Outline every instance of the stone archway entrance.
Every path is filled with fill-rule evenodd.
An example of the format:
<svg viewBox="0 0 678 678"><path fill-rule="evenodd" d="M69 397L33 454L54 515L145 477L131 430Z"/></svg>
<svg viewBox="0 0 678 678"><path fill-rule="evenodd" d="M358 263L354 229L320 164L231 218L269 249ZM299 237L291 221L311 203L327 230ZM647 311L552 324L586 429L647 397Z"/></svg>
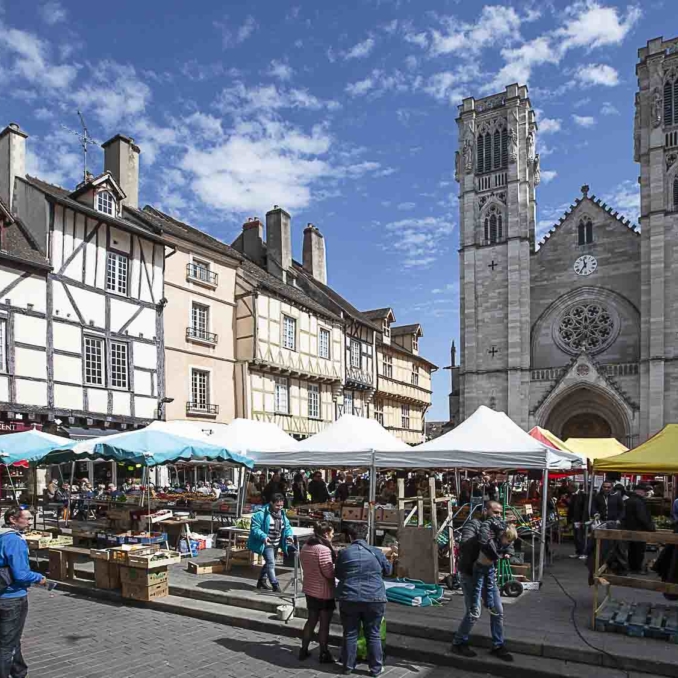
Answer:
<svg viewBox="0 0 678 678"><path fill-rule="evenodd" d="M586 384L566 391L550 408L542 425L564 441L570 438L588 438L613 437L626 444L631 434L629 421L626 415L615 401L601 389Z"/></svg>

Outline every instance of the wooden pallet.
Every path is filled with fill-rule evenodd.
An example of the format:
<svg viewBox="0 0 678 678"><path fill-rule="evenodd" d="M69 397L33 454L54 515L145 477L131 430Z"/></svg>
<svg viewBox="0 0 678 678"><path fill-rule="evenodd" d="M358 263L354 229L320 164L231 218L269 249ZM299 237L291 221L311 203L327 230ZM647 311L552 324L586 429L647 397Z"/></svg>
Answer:
<svg viewBox="0 0 678 678"><path fill-rule="evenodd" d="M620 601L608 600L598 612L595 618L595 629L598 631L618 633L634 637L643 637L659 639L678 644L678 606L652 605L645 603L631 603Z"/></svg>

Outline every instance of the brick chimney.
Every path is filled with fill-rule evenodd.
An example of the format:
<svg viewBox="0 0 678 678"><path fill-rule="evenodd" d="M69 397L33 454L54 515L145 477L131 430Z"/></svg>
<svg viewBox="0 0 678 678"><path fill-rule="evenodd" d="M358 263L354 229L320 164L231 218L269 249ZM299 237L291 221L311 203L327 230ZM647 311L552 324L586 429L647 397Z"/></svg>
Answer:
<svg viewBox="0 0 678 678"><path fill-rule="evenodd" d="M264 266L263 243L264 228L262 222L256 217L251 217L243 224L241 233L233 244L233 247L245 255L258 265Z"/></svg>
<svg viewBox="0 0 678 678"><path fill-rule="evenodd" d="M318 281L327 285L327 277L326 254L324 237L317 227L310 223L304 228L303 251L303 268Z"/></svg>
<svg viewBox="0 0 678 678"><path fill-rule="evenodd" d="M291 216L284 210L276 205L266 215L267 271L287 283L287 272L291 269L292 259L291 236Z"/></svg>
<svg viewBox="0 0 678 678"><path fill-rule="evenodd" d="M16 176L25 177L26 173L25 163L26 141L28 135L22 131L17 123L10 123L0 134L0 197L10 210L13 210L13 203L15 180Z"/></svg>
<svg viewBox="0 0 678 678"><path fill-rule="evenodd" d="M109 171L115 180L125 193L127 197L121 202L126 206L138 208L139 204L139 159L140 149L134 142L132 138L119 134L102 144L104 151L104 171Z"/></svg>

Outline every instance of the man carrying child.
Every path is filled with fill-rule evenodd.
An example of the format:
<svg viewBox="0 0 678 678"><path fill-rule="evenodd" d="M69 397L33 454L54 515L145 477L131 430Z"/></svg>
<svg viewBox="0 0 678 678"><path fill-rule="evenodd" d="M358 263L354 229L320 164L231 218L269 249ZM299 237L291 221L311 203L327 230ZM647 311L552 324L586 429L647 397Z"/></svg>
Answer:
<svg viewBox="0 0 678 678"><path fill-rule="evenodd" d="M452 648L454 653L466 657L475 657L476 653L468 647L469 636L474 625L481 616L481 604L484 602L490 613L490 622L493 647L490 654L504 661L511 662L513 658L504 645L503 622L503 608L496 575L496 565L501 558L509 558L513 552L513 543L518 536L514 527L505 523L502 518L503 512L501 504L490 500L485 506L483 520L471 520L464 526L458 564L465 604L466 613L454 637Z"/></svg>

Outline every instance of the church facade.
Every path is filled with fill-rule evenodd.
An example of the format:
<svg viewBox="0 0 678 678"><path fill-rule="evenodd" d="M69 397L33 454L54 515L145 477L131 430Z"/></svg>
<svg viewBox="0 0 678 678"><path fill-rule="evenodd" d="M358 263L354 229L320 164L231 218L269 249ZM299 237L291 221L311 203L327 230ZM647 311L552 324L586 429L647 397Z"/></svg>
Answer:
<svg viewBox="0 0 678 678"><path fill-rule="evenodd" d="M457 411L450 418L459 423L482 404L504 411L523 428L541 425L561 437L614 437L632 447L678 418L678 40L657 38L639 50L633 151L640 168L641 217L637 227L595 196L587 185L541 243L535 241L536 191L540 178L540 158L535 151L538 123L525 86L509 85L504 92L480 99L466 98L458 108L459 143L455 171L460 187L460 317L461 363L454 371L460 396L450 399Z"/></svg>

